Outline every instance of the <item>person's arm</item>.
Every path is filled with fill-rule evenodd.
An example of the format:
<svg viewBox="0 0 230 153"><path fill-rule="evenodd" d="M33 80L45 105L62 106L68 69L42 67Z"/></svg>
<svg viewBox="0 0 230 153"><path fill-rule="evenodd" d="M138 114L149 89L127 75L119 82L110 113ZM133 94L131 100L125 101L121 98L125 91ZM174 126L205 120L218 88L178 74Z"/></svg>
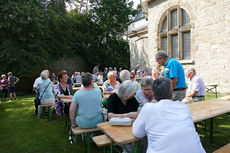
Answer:
<svg viewBox="0 0 230 153"><path fill-rule="evenodd" d="M177 80L176 76L174 79L173 77L171 81L172 85L172 90L174 90L178 80Z"/></svg>
<svg viewBox="0 0 230 153"><path fill-rule="evenodd" d="M145 107L143 107L140 113L137 118L134 122L132 127L132 131L134 135L135 136L139 138L141 138L145 136L146 136L145 127L145 121L147 116L143 114L147 113L146 112Z"/></svg>
<svg viewBox="0 0 230 153"><path fill-rule="evenodd" d="M16 77L16 81L13 83L16 84L19 80L20 79Z"/></svg>
<svg viewBox="0 0 230 153"><path fill-rule="evenodd" d="M132 119L136 119L137 115L138 115L137 112L129 112L131 113L120 114L108 113L108 118L109 120L114 117L118 117L125 118L127 117Z"/></svg>
<svg viewBox="0 0 230 153"><path fill-rule="evenodd" d="M186 94L186 97L190 97L197 96L195 95L199 92L197 91L191 91L193 92L188 92L190 93Z"/></svg>
<svg viewBox="0 0 230 153"><path fill-rule="evenodd" d="M77 107L77 104L74 102L72 102L70 106L69 115L71 124L71 128L76 128L75 116L75 112Z"/></svg>
<svg viewBox="0 0 230 153"><path fill-rule="evenodd" d="M64 95L58 94L56 95L61 99L72 99L74 97L72 96Z"/></svg>

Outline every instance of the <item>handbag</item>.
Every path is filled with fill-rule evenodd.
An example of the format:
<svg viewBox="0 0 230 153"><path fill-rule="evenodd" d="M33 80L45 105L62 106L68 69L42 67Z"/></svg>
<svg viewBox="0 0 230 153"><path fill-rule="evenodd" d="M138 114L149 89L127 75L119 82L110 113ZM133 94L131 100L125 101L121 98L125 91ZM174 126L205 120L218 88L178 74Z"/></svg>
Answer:
<svg viewBox="0 0 230 153"><path fill-rule="evenodd" d="M41 105L41 99L43 96L50 83L51 82L49 82L42 94L40 98L39 96L37 100L38 105Z"/></svg>

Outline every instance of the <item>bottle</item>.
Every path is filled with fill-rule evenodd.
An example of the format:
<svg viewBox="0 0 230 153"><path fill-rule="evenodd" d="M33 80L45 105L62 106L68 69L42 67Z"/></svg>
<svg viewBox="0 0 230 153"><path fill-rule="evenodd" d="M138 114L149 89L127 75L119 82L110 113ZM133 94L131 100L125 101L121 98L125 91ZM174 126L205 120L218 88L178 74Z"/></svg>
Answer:
<svg viewBox="0 0 230 153"><path fill-rule="evenodd" d="M139 106L137 110L138 115L139 114L141 110L143 105L141 104L139 104Z"/></svg>

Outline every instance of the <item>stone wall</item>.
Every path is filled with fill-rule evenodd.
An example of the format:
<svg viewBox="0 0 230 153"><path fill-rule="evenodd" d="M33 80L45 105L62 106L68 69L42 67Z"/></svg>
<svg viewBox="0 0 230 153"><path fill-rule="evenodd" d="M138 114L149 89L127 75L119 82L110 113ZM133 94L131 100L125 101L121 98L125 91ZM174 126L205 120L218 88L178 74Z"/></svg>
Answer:
<svg viewBox="0 0 230 153"><path fill-rule="evenodd" d="M215 83L220 84L218 87L218 91L225 93L230 93L230 25L230 0L154 0L148 4L148 33L141 36L135 37L130 38L131 54L131 65L132 65L141 61L145 64L145 67L154 68L156 64L154 56L158 49L158 42L157 35L159 22L161 17L167 9L173 6L178 5L189 13L191 25L191 60L194 62L182 62L185 70L190 67L196 68L197 74L201 76L206 84L211 83ZM147 37L146 39L142 40L138 37Z"/></svg>

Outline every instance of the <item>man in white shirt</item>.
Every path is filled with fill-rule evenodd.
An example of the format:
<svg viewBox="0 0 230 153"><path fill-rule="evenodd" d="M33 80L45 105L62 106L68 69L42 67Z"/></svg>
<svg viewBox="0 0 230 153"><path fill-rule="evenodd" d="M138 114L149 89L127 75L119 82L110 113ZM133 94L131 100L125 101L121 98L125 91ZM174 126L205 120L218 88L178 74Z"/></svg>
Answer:
<svg viewBox="0 0 230 153"><path fill-rule="evenodd" d="M188 84L188 88L186 92L186 97L181 101L184 103L188 103L201 101L205 100L205 86L203 80L197 75L196 74L196 70L193 68L191 68L187 71L186 76L189 80Z"/></svg>
<svg viewBox="0 0 230 153"><path fill-rule="evenodd" d="M143 107L140 113L134 123L132 129L134 135L139 138L145 137L147 134L148 142L148 146L147 153L206 153L202 146L199 136L194 126L191 114L189 107L185 104L178 101L172 101L172 89L170 81L168 78L163 77L158 79L154 80L152 87L154 97L157 101L157 103L146 103Z"/></svg>

